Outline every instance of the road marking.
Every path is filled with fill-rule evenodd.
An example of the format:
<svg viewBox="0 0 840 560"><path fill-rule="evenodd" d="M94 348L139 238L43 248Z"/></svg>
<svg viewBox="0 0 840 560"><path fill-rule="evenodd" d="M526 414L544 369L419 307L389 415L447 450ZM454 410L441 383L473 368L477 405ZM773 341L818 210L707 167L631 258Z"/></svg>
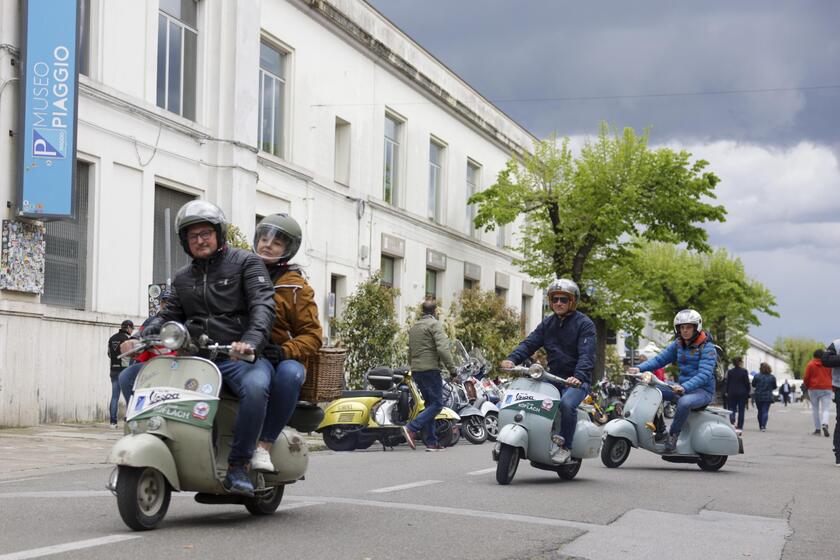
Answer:
<svg viewBox="0 0 840 560"><path fill-rule="evenodd" d="M29 478L14 479L10 480L6 480L0 481L0 484L4 484L21 482L26 481L36 480L46 478L44 477L27 477Z"/></svg>
<svg viewBox="0 0 840 560"><path fill-rule="evenodd" d="M488 474L496 471L496 467L493 467L480 470L465 473L469 476Z"/></svg>
<svg viewBox="0 0 840 560"><path fill-rule="evenodd" d="M22 560L41 557L76 550L94 547L140 538L140 535L112 535L110 536L85 540L56 545L23 551L0 555L0 560Z"/></svg>
<svg viewBox="0 0 840 560"><path fill-rule="evenodd" d="M443 481L437 480L425 480L406 484L382 488L371 490L368 492L375 493L384 493L403 490L408 489L430 485L441 483Z"/></svg>
<svg viewBox="0 0 840 560"><path fill-rule="evenodd" d="M100 497L106 496L111 497L114 495L109 491L103 490L101 491L53 491L31 492L18 492L0 493L0 498L73 498Z"/></svg>

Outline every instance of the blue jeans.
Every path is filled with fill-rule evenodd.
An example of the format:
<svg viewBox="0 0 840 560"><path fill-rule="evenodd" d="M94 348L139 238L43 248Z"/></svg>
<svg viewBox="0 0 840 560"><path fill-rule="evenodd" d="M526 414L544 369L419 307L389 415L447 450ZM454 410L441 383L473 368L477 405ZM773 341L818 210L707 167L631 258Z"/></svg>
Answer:
<svg viewBox="0 0 840 560"><path fill-rule="evenodd" d="M757 417L760 429L766 428L767 423L769 415L769 410L772 403L769 400L764 402L756 402L757 412Z"/></svg>
<svg viewBox="0 0 840 560"><path fill-rule="evenodd" d="M698 408L706 405L711 402L713 395L701 389L696 389L679 396L670 389L659 387L663 395L663 399L676 403L676 409L674 417L669 430L669 433L676 436L680 433L683 425L692 409Z"/></svg>
<svg viewBox="0 0 840 560"><path fill-rule="evenodd" d="M743 429L744 422L745 408L747 400L746 396L742 397L729 397L727 406L731 412L730 418L730 422L735 425L739 429ZM737 425L736 423L736 411L737 413Z"/></svg>
<svg viewBox="0 0 840 560"><path fill-rule="evenodd" d="M269 391L273 370L271 363L262 357L252 363L236 360L227 360L215 363L221 372L222 379L232 393L239 397L239 407L234 426L234 436L228 462L232 465L245 465L249 463L258 437L262 429L266 414ZM143 364L139 363L128 367L120 374L119 383L127 402L132 394L134 382Z"/></svg>
<svg viewBox="0 0 840 560"><path fill-rule="evenodd" d="M260 437L260 441L272 443L276 440L293 415L299 397L300 389L306 378L305 368L301 363L295 360L283 360L274 369L271 381L265 420Z"/></svg>
<svg viewBox="0 0 840 560"><path fill-rule="evenodd" d="M120 391L119 376L119 375L111 377L112 392L109 407L110 424L115 424L119 421L117 420Z"/></svg>
<svg viewBox="0 0 840 560"><path fill-rule="evenodd" d="M437 445L438 441L435 432L435 418L443 408L442 395L443 382L439 370L431 370L427 371L413 372L413 378L421 393L425 404L425 409L413 420L406 426L414 432L421 432L425 427L426 431L425 440L427 445Z"/></svg>
<svg viewBox="0 0 840 560"><path fill-rule="evenodd" d="M572 448L573 441L577 420L577 408L586 396L589 390L588 384L584 384L579 387L570 387L566 386L562 391L557 418L559 418L561 423L559 433L564 439L564 446L567 450Z"/></svg>

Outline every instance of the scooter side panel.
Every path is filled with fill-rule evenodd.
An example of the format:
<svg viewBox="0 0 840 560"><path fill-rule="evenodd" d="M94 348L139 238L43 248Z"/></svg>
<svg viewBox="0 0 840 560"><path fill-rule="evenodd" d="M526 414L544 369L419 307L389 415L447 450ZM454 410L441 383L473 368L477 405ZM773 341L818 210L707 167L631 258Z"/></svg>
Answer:
<svg viewBox="0 0 840 560"><path fill-rule="evenodd" d="M600 453L600 449L602 442L602 432L589 418L586 412L579 409L577 415L577 420L571 452L572 457L578 459L591 458L596 456Z"/></svg>
<svg viewBox="0 0 840 560"><path fill-rule="evenodd" d="M292 483L300 479L305 473L308 466L309 456L308 445L302 436L294 429L286 427L272 446L271 457L272 462L278 471L276 474L268 473L264 474L267 485L271 485L279 483Z"/></svg>
<svg viewBox="0 0 840 560"><path fill-rule="evenodd" d="M374 405L381 401L381 398L375 397L355 397L357 398L339 399L334 401L324 410L324 418L316 430L319 432L331 426L338 425L348 425L348 424L365 426L372 425L377 425L372 420L370 412Z"/></svg>
<svg viewBox="0 0 840 560"><path fill-rule="evenodd" d="M710 455L734 455L739 453L739 446L738 437L731 425L722 421L714 414L702 413L692 413L691 444L695 452Z"/></svg>
<svg viewBox="0 0 840 560"><path fill-rule="evenodd" d="M107 462L120 466L141 467L152 467L160 471L175 490L180 490L181 486L174 459L170 450L161 438L150 434L142 433L140 434L130 434L123 437L115 443L110 452Z"/></svg>

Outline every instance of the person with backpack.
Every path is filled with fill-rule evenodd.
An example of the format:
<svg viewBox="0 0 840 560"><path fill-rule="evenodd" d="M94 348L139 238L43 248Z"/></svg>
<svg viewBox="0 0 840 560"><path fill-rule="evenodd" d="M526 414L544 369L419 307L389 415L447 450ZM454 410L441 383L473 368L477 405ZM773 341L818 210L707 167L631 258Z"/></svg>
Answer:
<svg viewBox="0 0 840 560"><path fill-rule="evenodd" d="M134 328L134 323L130 320L126 320L121 323L119 330L108 339L107 352L110 362L110 377L112 388L112 392L109 407L110 425L112 429L117 429L118 425L117 417L120 393L119 376L122 371L129 365L130 358L119 359L121 344L130 338Z"/></svg>

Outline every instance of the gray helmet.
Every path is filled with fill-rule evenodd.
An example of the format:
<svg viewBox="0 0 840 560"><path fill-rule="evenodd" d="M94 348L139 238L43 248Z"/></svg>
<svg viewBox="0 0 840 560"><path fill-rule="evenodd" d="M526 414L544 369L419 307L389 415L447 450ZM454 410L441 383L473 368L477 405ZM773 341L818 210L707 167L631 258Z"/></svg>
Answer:
<svg viewBox="0 0 840 560"><path fill-rule="evenodd" d="M696 326L696 333L699 333L702 329L702 318L698 311L691 309L685 309L678 312L675 316L673 323L676 336L680 337L679 326L683 324L692 324Z"/></svg>
<svg viewBox="0 0 840 560"><path fill-rule="evenodd" d="M571 311L575 310L580 298L580 291L576 283L569 279L562 278L552 281L547 290L547 295L550 301L553 293L564 293L572 297L573 299L570 306Z"/></svg>
<svg viewBox="0 0 840 560"><path fill-rule="evenodd" d="M214 226L217 236L217 240L219 248L225 245L228 226L225 216L221 209L215 205L207 201L201 200L193 200L183 205L179 210L175 219L175 227L184 250L191 255L187 238L187 229L191 226L200 223L209 223Z"/></svg>
<svg viewBox="0 0 840 560"><path fill-rule="evenodd" d="M268 264L285 264L295 256L299 249L302 241L302 231L297 221L285 213L277 213L265 217L257 225L253 242L253 251ZM258 240L263 239L270 239L278 238L282 240L285 246L285 251L278 257L270 257L260 254L258 250Z"/></svg>

